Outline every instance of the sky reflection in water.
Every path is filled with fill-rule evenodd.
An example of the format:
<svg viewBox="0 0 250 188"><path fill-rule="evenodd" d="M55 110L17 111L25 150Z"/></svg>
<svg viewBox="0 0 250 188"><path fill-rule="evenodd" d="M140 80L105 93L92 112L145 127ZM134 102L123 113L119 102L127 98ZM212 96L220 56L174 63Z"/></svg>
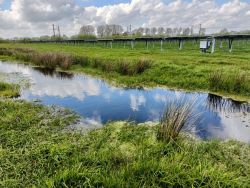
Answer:
<svg viewBox="0 0 250 188"><path fill-rule="evenodd" d="M200 137L204 139L214 138L229 139L234 139L250 143L250 105L228 99L224 99L214 95L203 93L189 93L159 88L147 89L125 89L112 86L99 79L90 76L82 75L76 75L60 72L55 72L52 70L40 68L32 68L28 66L17 64L4 62L0 62L0 72L9 73L20 73L31 80L31 87L22 91L21 96L22 99L31 100L37 99L42 101L43 104L50 105L58 105L72 109L77 112L82 116L86 118L86 122L92 122L93 124L104 123L110 120L133 120L137 122L158 121L169 101L177 99L184 100L197 100L195 107L195 111L201 114L201 122L196 128L195 133Z"/></svg>

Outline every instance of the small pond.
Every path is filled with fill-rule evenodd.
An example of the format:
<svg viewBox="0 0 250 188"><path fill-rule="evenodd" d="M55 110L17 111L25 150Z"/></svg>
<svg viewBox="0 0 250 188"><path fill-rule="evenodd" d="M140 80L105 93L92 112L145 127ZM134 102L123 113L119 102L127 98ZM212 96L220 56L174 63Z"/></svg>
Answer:
<svg viewBox="0 0 250 188"><path fill-rule="evenodd" d="M195 111L200 114L200 121L193 131L197 136L203 139L209 139L213 138L224 139L233 139L250 143L250 104L238 102L230 99L226 99L212 94L204 93L194 93L171 90L162 88L142 89L133 89L117 87L111 85L100 79L90 76L82 74L72 74L40 68L36 68L29 66L7 62L0 62L0 72L7 73L17 73L29 79L31 83L30 87L22 90L20 98L30 101L37 100L46 105L56 105L72 109L85 118L86 122L95 125L100 125L109 121L122 120L130 120L139 123L151 121L159 121L168 103L173 100L196 100Z"/></svg>

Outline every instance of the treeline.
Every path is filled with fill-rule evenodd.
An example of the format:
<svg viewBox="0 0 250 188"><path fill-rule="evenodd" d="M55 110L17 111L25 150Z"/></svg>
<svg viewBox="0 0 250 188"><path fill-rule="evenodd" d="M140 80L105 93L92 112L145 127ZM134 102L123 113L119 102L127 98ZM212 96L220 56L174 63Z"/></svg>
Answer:
<svg viewBox="0 0 250 188"><path fill-rule="evenodd" d="M0 39L0 43L3 42L13 41L13 40L22 42L35 41L50 41L48 40L56 41L74 39L72 40L82 39L86 39L109 38L124 38L147 37L164 37L187 36L197 36L197 35L201 36L206 35L206 32L212 34L206 31L210 29L203 28L195 29L192 27L185 27L187 28L180 27L176 27L172 28L168 27L167 28L163 27L140 27L132 30L131 28L124 29L121 25L111 24L109 25L102 25L95 27L91 25L85 25L81 27L79 33L70 37L65 35L59 36L61 35L52 36L46 35L38 37L27 38L20 38L16 37L10 40ZM250 30L234 31L229 30L226 28L224 28L219 31L212 33L217 35L228 34L250 34Z"/></svg>
<svg viewBox="0 0 250 188"><path fill-rule="evenodd" d="M79 33L80 36L86 36L84 35L90 36L94 36L99 38L103 38L121 36L187 36L194 35L194 32L192 27L182 28L183 27L175 28L154 27L151 28L147 27L142 27L131 30L127 28L126 32L121 25L116 25L112 24L114 25L101 25L97 27L91 26L92 25L82 26ZM206 29L204 28L200 28L199 33L201 35L205 35Z"/></svg>

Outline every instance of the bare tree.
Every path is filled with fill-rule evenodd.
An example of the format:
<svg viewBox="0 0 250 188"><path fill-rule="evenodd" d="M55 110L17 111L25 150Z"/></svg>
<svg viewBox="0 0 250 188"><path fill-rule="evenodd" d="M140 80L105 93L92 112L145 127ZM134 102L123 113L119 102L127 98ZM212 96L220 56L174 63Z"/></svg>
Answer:
<svg viewBox="0 0 250 188"><path fill-rule="evenodd" d="M172 36L173 34L173 29L171 28L166 28L166 35L168 36Z"/></svg>
<svg viewBox="0 0 250 188"><path fill-rule="evenodd" d="M183 31L182 35L183 34L185 36L189 36L191 31L190 28L184 28Z"/></svg>
<svg viewBox="0 0 250 188"><path fill-rule="evenodd" d="M223 28L220 32L220 34L228 34L229 32L227 28Z"/></svg>
<svg viewBox="0 0 250 188"><path fill-rule="evenodd" d="M150 28L144 28L144 31L145 35L150 35Z"/></svg>
<svg viewBox="0 0 250 188"><path fill-rule="evenodd" d="M164 35L165 33L165 29L163 27L159 27L158 30L158 35Z"/></svg>
<svg viewBox="0 0 250 188"><path fill-rule="evenodd" d="M179 28L177 28L177 34L178 36L181 35L181 34L183 30L181 27Z"/></svg>
<svg viewBox="0 0 250 188"><path fill-rule="evenodd" d="M201 28L200 31L200 35L205 35L206 31L206 28Z"/></svg>
<svg viewBox="0 0 250 188"><path fill-rule="evenodd" d="M192 36L194 33L193 25L190 30L190 35Z"/></svg>
<svg viewBox="0 0 250 188"><path fill-rule="evenodd" d="M172 34L175 36L177 36L179 31L178 28L173 28L173 30Z"/></svg>
<svg viewBox="0 0 250 188"><path fill-rule="evenodd" d="M123 30L123 27L120 25L112 25L113 29L113 33L111 34L115 35L119 35L122 34Z"/></svg>
<svg viewBox="0 0 250 188"><path fill-rule="evenodd" d="M152 36L155 36L157 33L157 28L156 27L152 27L150 32Z"/></svg>
<svg viewBox="0 0 250 188"><path fill-rule="evenodd" d="M144 28L140 27L140 28L134 30L133 33L137 35L143 36L144 32Z"/></svg>
<svg viewBox="0 0 250 188"><path fill-rule="evenodd" d="M114 35L121 35L123 32L123 27L121 25L117 25L113 24L114 25L102 25L97 27L97 33L99 37L110 37Z"/></svg>
<svg viewBox="0 0 250 188"><path fill-rule="evenodd" d="M103 38L105 35L105 25L101 25L97 27L97 33L98 37L99 37Z"/></svg>
<svg viewBox="0 0 250 188"><path fill-rule="evenodd" d="M82 26L79 33L81 35L95 35L95 28L93 26L89 25L85 26Z"/></svg>

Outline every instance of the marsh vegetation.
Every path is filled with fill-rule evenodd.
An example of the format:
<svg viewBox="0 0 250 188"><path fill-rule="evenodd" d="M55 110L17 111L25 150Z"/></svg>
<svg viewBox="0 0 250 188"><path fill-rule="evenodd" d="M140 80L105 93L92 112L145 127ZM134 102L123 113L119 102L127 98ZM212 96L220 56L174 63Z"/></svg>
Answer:
<svg viewBox="0 0 250 188"><path fill-rule="evenodd" d="M83 133L70 129L69 125L76 122L78 116L67 110L57 110L37 104L18 100L0 98L0 187L75 187L79 186L94 187L247 187L250 183L250 146L236 141L202 141L189 136L181 131L183 127L194 120L195 116L192 112L192 104L170 105L158 126L150 126L146 124L139 125L128 122L108 122L104 127ZM155 52L134 52L119 49L111 53L105 49L99 48L101 55L96 57L95 48L86 55L82 51L87 50L81 46L63 46L59 47L55 45L27 45L18 44L19 49L14 49L13 45L8 43L8 49L1 49L1 57L5 58L11 56L17 59L48 67L80 71L103 76L109 79L114 79L118 82L130 85L153 85L157 84L187 89L194 89L210 90L249 98L249 84L248 80L249 66L247 62L249 58L247 52L236 65L233 60L238 59L237 55L223 55L226 60L221 62L221 56L210 57L206 60L195 53L188 55L184 52L179 55L160 55ZM0 82L0 96L10 97L19 92L16 85ZM222 63L225 70L223 74L214 73L216 69L222 67ZM118 57L131 55L128 59L117 61ZM234 68L241 71L236 75ZM226 87L230 82L230 89ZM107 57L101 57L104 53ZM219 85L213 85L215 81ZM194 61L195 57L199 58Z"/></svg>
<svg viewBox="0 0 250 188"><path fill-rule="evenodd" d="M57 64L63 63L57 67L65 68L70 71L87 73L93 75L97 75L109 80L123 85L135 87L148 86L165 86L170 88L174 88L195 91L208 91L222 95L229 96L238 99L249 101L250 87L249 77L250 73L249 64L249 59L250 49L248 44L242 41L239 46L235 46L233 52L229 54L228 49L224 48L219 49L213 54L200 54L198 44L194 44L190 42L185 42L183 50L178 50L178 45L174 43L165 43L161 52L159 43L149 43L149 50L145 49L145 44L138 42L134 50L129 47L118 44L114 44L112 49L99 45L94 46L90 44L79 45L51 44L12 44L10 43L0 44L0 53L2 59L14 58L26 61L30 61L29 53L41 54L46 59L48 55L44 54L59 54L63 56L67 56L66 61L59 61L59 63L49 63L53 67ZM221 74L221 80L214 80L215 74ZM3 53L3 51L19 51L14 53L7 52ZM46 65L50 60L44 60Z"/></svg>

